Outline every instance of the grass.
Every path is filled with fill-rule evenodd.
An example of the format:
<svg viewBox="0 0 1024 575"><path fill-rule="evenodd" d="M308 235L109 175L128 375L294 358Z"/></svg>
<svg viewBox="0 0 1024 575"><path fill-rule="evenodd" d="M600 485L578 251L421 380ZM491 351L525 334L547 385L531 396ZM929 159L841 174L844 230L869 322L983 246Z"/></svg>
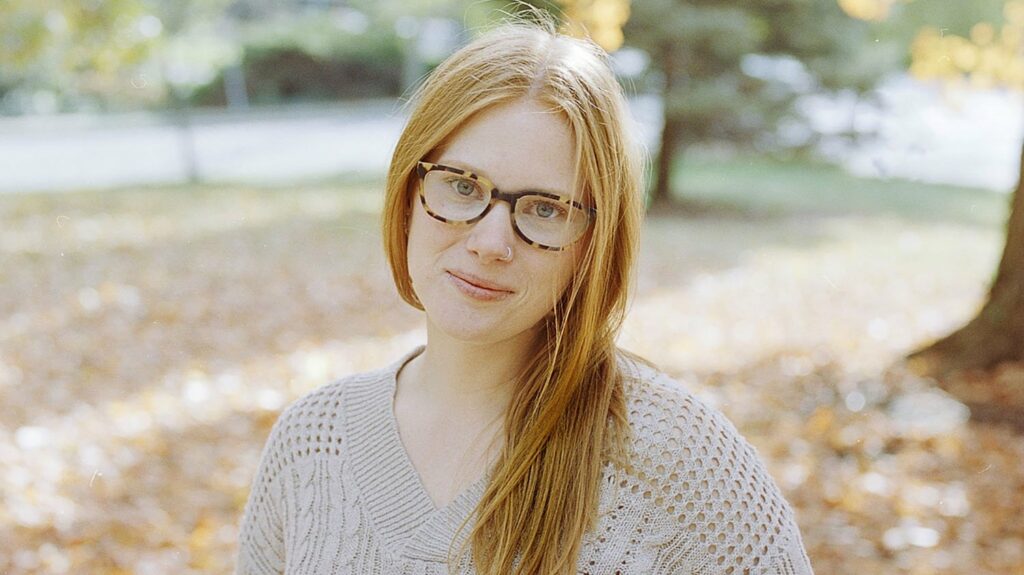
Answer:
<svg viewBox="0 0 1024 575"><path fill-rule="evenodd" d="M1008 203L1005 195L980 189L917 182L895 179L869 179L856 177L833 165L807 160L784 161L761 157L714 158L695 153L679 159L674 167L674 191L676 197L703 204L722 206L753 214L770 215L891 215L906 219L934 223L941 221L987 227L1004 225Z"/></svg>

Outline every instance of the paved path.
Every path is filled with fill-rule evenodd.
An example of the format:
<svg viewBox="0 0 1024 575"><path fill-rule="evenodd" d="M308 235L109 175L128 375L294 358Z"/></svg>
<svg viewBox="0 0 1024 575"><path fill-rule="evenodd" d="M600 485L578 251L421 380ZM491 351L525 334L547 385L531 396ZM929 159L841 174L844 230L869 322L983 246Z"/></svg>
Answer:
<svg viewBox="0 0 1024 575"><path fill-rule="evenodd" d="M205 181L283 182L300 178L324 177L348 171L383 171L399 133L403 118L394 101L265 113L243 114L201 114L191 120L191 139L200 176ZM151 183L155 184L181 182L187 178L185 132L166 118L143 115L107 119L102 125L90 118L69 118L39 123L11 121L0 123L0 192L79 189Z"/></svg>
<svg viewBox="0 0 1024 575"><path fill-rule="evenodd" d="M272 183L324 177L355 171L380 173L385 169L405 116L397 104L391 100L242 114L200 113L192 121L191 140L202 180ZM949 108L940 92L897 80L882 92L891 110L883 114L863 109L858 115L858 123L879 126L880 141L841 153L851 171L873 177L906 177L1008 190L1015 181L1024 124L1024 104L1019 96L994 93L962 97L959 108ZM186 177L183 131L166 119L149 115L127 115L110 118L74 117L0 119L0 192L77 189L182 182ZM658 100L649 98L632 103L643 138L653 150L660 124ZM848 108L841 101L813 105L812 113L821 127L839 126L851 116Z"/></svg>

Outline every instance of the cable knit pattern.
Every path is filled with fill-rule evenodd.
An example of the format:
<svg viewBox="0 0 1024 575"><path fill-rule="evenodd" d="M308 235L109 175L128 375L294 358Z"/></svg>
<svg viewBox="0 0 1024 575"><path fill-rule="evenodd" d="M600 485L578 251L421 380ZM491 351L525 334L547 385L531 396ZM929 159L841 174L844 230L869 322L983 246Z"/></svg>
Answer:
<svg viewBox="0 0 1024 575"><path fill-rule="evenodd" d="M401 443L392 408L397 374L403 364L423 350L421 346L384 369L347 377L316 390L290 405L277 420L263 451L242 519L236 575L341 575L448 575L448 548L457 548L470 529L455 533L482 495L489 477L482 478L441 509L434 507ZM623 370L632 434L630 465L605 464L597 527L584 537L576 572L591 575L661 574L812 575L792 511L751 447L726 418L694 396L668 376L624 358L619 362ZM467 557L453 571L463 575L475 573Z"/></svg>

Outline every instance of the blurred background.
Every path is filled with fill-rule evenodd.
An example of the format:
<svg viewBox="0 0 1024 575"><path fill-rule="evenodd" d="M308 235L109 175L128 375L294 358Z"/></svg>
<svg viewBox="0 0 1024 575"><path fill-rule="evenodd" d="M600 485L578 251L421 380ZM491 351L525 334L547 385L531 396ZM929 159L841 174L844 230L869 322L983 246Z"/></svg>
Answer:
<svg viewBox="0 0 1024 575"><path fill-rule="evenodd" d="M2 0L0 9L0 572L7 574L103 574L224 573L233 569L237 526L261 448L279 411L295 398L342 375L382 366L425 339L422 316L398 300L377 231L385 169L407 114L407 98L426 73L474 35L529 5L485 0ZM1001 574L1024 570L1024 193L1018 190L1024 133L1024 0L566 0L531 3L556 15L569 33L590 35L607 50L632 106L636 132L650 153L648 215L635 297L619 344L652 360L728 415L757 448L794 507L817 573Z"/></svg>

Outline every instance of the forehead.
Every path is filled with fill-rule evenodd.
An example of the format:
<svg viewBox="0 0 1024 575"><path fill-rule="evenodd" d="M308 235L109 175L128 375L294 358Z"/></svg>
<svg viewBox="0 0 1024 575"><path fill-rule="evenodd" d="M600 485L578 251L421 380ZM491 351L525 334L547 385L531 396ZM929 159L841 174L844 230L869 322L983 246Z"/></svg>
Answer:
<svg viewBox="0 0 1024 575"><path fill-rule="evenodd" d="M574 139L566 122L558 113L532 101L519 101L490 108L476 115L450 138L435 161L469 170L492 181L498 187L507 191L523 189L542 189L573 197L578 195L574 181L576 165Z"/></svg>

